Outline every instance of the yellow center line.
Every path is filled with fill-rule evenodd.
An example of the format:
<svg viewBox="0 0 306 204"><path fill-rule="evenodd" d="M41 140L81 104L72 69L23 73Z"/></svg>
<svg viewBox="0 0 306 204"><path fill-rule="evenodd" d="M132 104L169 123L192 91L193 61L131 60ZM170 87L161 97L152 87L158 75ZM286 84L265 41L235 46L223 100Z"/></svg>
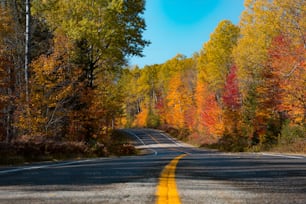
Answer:
<svg viewBox="0 0 306 204"><path fill-rule="evenodd" d="M156 204L179 204L181 203L177 189L175 178L175 172L178 161L182 158L186 156L186 154L181 154L172 160L163 170L161 174L159 179L159 183L157 187L156 196L157 197Z"/></svg>
<svg viewBox="0 0 306 204"><path fill-rule="evenodd" d="M150 136L152 140L154 140L157 144L161 144L156 138L149 134L147 135ZM168 146L167 150L168 149L176 151L179 151L180 153L181 150L174 148L169 148Z"/></svg>
<svg viewBox="0 0 306 204"><path fill-rule="evenodd" d="M160 144L160 143L156 138L149 134L148 134L151 138L153 140L158 144Z"/></svg>

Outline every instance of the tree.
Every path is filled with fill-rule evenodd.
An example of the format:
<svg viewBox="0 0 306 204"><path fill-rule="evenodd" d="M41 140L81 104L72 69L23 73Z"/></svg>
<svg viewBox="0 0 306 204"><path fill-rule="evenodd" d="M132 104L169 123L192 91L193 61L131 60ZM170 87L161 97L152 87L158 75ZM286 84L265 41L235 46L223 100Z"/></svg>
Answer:
<svg viewBox="0 0 306 204"><path fill-rule="evenodd" d="M220 22L214 32L211 36L209 41L205 43L199 55L197 67L198 69L198 76L196 93L197 109L197 116L199 133L205 137L207 137L206 142L211 143L217 142L223 134L224 127L222 113L222 94L227 91L225 86L227 78L231 70L233 63L232 51L237 42L239 34L239 28L227 20L225 20Z"/></svg>
<svg viewBox="0 0 306 204"><path fill-rule="evenodd" d="M263 73L266 68L266 62L268 57L267 53L267 49L272 39L276 32L276 26L273 20L273 14L271 8L272 2L264 0L253 1L248 0L244 3L246 8L242 15L240 23L240 28L242 37L238 40L237 46L233 50L236 64L238 68L237 70L239 86L242 97L242 134L247 135L251 139L259 141L258 137L261 133L261 130L265 125L263 121L257 121L256 114L262 111L259 110L260 104L260 95L257 91L258 87L262 86L263 80Z"/></svg>
<svg viewBox="0 0 306 204"><path fill-rule="evenodd" d="M241 101L241 97L238 85L237 68L234 64L231 68L229 73L226 79L226 82L224 88L224 92L222 97L223 107L223 115L224 115L223 119L225 124L226 124L225 128L228 134L235 134L235 136L237 136L238 130L238 125L241 119L240 116Z"/></svg>
<svg viewBox="0 0 306 204"><path fill-rule="evenodd" d="M137 115L134 121L134 124L133 125L137 127L147 127L148 124L147 124L149 113L149 111L146 106L143 105L141 108L141 112L138 114Z"/></svg>
<svg viewBox="0 0 306 204"><path fill-rule="evenodd" d="M154 127L158 126L160 122L156 108L155 108L157 103L159 99L159 95L160 90L157 85L158 81L157 75L159 70L160 70L158 65L154 65L150 66L145 66L142 71L138 82L139 90L140 95L144 95L143 100L143 106L147 106L142 109L147 111L146 125L144 126Z"/></svg>
<svg viewBox="0 0 306 204"><path fill-rule="evenodd" d="M137 66L130 69L124 69L122 75L119 82L121 85L123 93L124 99L124 111L126 115L126 119L127 123L125 125L129 128L133 123L136 116L138 114L141 112L141 104L143 100L144 96L139 91L139 79L141 75L141 70Z"/></svg>
<svg viewBox="0 0 306 204"><path fill-rule="evenodd" d="M278 103L274 107L280 112L286 112L291 118L293 123L304 123L306 110L305 111L306 103L305 99L306 93L304 88L306 84L305 62L306 52L304 48L303 44L295 44L287 37L280 35L274 39L269 50L270 60L271 66L270 71L275 83L277 83L277 99Z"/></svg>
<svg viewBox="0 0 306 204"><path fill-rule="evenodd" d="M82 1L78 0L68 1L49 1L33 0L34 17L48 23L54 35L53 48L50 52L42 55L33 61L32 92L33 98L32 102L31 118L25 118L20 114L20 126L26 130L31 128L23 126L25 120L36 121L30 131L32 135L43 134L65 136L71 139L85 141L100 138L109 133L109 129L114 128L116 121L116 117L120 117L122 102L118 82L120 70L126 61L126 56L133 55L141 55L142 49L149 43L142 39L142 33L145 28L144 19L140 16L144 9L144 1Z"/></svg>
<svg viewBox="0 0 306 204"><path fill-rule="evenodd" d="M305 87L305 58L306 40L305 36L306 30L306 6L304 0L295 0L291 1L287 0L282 1L276 0L274 4L275 9L274 10L276 17L275 21L278 28L278 35L275 35L269 48L269 63L272 63L271 67L274 77L278 77L281 82L280 84L281 92L281 100L280 111L288 113L291 119L291 122L295 124L301 124L305 123L305 91L303 87Z"/></svg>
<svg viewBox="0 0 306 204"><path fill-rule="evenodd" d="M31 50L30 52L31 36L31 5L30 0L26 0L25 4L26 8L25 7L26 12L24 13L26 13L25 38L25 66L24 70L25 82L25 89L26 101L28 104L29 100L29 74L28 67L30 63L30 56Z"/></svg>
<svg viewBox="0 0 306 204"><path fill-rule="evenodd" d="M74 105L73 104L77 102L77 97L75 97L77 90L77 82L78 76L77 71L72 64L68 62L71 52L70 54L71 45L63 33L57 33L54 39L54 49L52 55L42 55L34 61L31 66L33 75L31 79L31 95L29 115L26 117L20 117L20 122L19 127L28 130L30 135L34 136L38 135L55 136L59 136L63 137L68 126L67 121L68 113L72 111ZM31 124L31 127L28 127L27 124Z"/></svg>
<svg viewBox="0 0 306 204"><path fill-rule="evenodd" d="M197 124L197 128L198 134L202 137L201 141L208 144L216 143L222 137L224 126L223 128L222 113L222 109L218 105L215 97L213 92L209 91L209 87L206 83L202 81L198 81L195 94L197 112L196 110Z"/></svg>
<svg viewBox="0 0 306 204"><path fill-rule="evenodd" d="M8 99L7 105L2 110L5 119L3 120L6 127L6 141L8 142L14 139L18 139L18 136L27 133L17 128L21 123L18 119L21 115L25 116L29 108L25 106L29 105L26 99L26 96L29 92L27 87L29 81L26 80L26 73L31 74L31 70L25 71L25 26L26 17L25 14L25 1L19 0L14 0L10 1L2 1L1 6L1 33L0 46L3 50L2 54L3 75L6 79L4 81L6 85L1 91ZM31 45L34 49L29 54L34 58L49 49L48 40L49 40L47 32L43 23L41 23L36 19L34 19L28 29L30 28L32 37ZM44 29L46 32L41 33Z"/></svg>
<svg viewBox="0 0 306 204"><path fill-rule="evenodd" d="M225 80L233 63L232 52L233 48L236 44L239 33L239 28L231 23L230 21L226 20L220 22L215 30L211 35L210 40L206 43L204 45L200 53L198 65L199 73L200 78L206 82L212 91L214 91L219 100L224 87Z"/></svg>
<svg viewBox="0 0 306 204"><path fill-rule="evenodd" d="M185 126L184 113L186 110L185 104L189 102L187 101L189 97L186 89L181 78L181 77L180 73L178 73L170 80L169 84L169 88L168 93L166 98L168 111L166 117L166 122L171 125L172 125L177 128L184 128Z"/></svg>
<svg viewBox="0 0 306 204"><path fill-rule="evenodd" d="M193 106L193 92L195 85L195 69L196 67L192 58L182 58L179 55L174 58L166 62L164 66L168 66L168 69L171 69L170 73L167 73L166 70L162 69L166 77L165 77L163 85L164 98L165 112L164 110L165 115L162 116L167 124L171 125L179 129L187 129L191 121L187 121L187 119L191 120L188 115L191 110Z"/></svg>
<svg viewBox="0 0 306 204"><path fill-rule="evenodd" d="M12 7L12 2L2 2L0 9L0 16L1 20L0 27L0 70L1 74L0 85L0 110L1 114L0 123L0 127L3 138L8 143L14 138L16 131L14 124L16 121L14 120L15 110L17 103L18 96L19 96L22 84L22 79L18 78L22 76L22 74L20 67L22 63L19 57L23 56L21 53L21 49L19 37L23 37L19 33L20 26L15 19L19 16L13 14L18 12L16 7Z"/></svg>
<svg viewBox="0 0 306 204"><path fill-rule="evenodd" d="M302 0L286 1L249 0L245 2L246 8L242 15L240 23L242 37L239 40L237 46L234 50L234 55L238 70L239 86L242 96L243 105L242 109L243 121L242 126L248 136L256 138L261 144L267 141L265 137L270 134L268 130L271 126L270 122L281 120L275 108L279 103L279 90L286 82L281 80L282 77L276 76L274 71L271 70L272 67L270 61L271 55L269 54L271 45L276 37L281 35L293 43L288 47L295 46L305 46L305 25L304 21L305 17L305 2ZM275 138L279 132L280 125L272 125ZM279 46L278 52L282 52Z"/></svg>

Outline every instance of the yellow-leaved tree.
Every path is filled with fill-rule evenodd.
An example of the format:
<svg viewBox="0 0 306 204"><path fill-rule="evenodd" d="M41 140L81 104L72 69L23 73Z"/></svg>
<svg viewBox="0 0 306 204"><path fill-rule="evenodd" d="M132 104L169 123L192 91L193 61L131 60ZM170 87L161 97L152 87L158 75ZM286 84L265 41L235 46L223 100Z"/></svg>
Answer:
<svg viewBox="0 0 306 204"><path fill-rule="evenodd" d="M243 134L248 135L254 144L273 144L277 142L277 137L280 133L284 113L281 113L277 107L283 102L279 100L282 87L287 83L284 77L276 74L281 66L275 67L276 63L271 66L271 46L278 36L283 36L289 43L287 48L294 47L295 51L290 53L286 53L287 56L293 54L294 52L303 58L300 51L296 52L300 46L305 48L305 0L286 1L277 0L273 1L261 0L254 1L248 0L244 2L246 8L241 17L240 25L241 29L241 37L238 42L237 46L234 50L235 61L238 67L239 86L242 96L242 117L243 115L242 128L245 130ZM295 65L289 57L284 65L289 70L293 70ZM297 83L300 84L290 88L291 90L298 86L301 86L303 82ZM282 53L283 48L278 47L278 52ZM295 61L300 65L302 60ZM277 59L280 63L283 59ZM297 72L301 69L296 69ZM286 58L285 55L281 56Z"/></svg>
<svg viewBox="0 0 306 204"><path fill-rule="evenodd" d="M239 28L227 20L225 20L220 22L216 29L211 35L210 40L204 44L198 58L198 65L197 63L198 72L197 87L195 95L197 103L197 121L199 134L203 137L207 137L206 142L209 143L215 143L222 137L224 132L223 111L222 112L223 106L222 96L225 91L225 87L226 81L234 62L233 63L232 51L237 41L239 34Z"/></svg>
<svg viewBox="0 0 306 204"><path fill-rule="evenodd" d="M32 66L33 76L30 81L31 93L30 97L31 101L30 106L30 117L20 119L25 126L19 128L27 128L30 134L32 135L63 136L63 134L68 133L68 122L67 118L68 112L73 110L68 108L75 95L78 75L75 68L72 64L68 62L69 57L71 57L71 44L65 34L58 32L54 38L54 49L52 55L42 55L37 59L33 61ZM27 124L32 124L28 128Z"/></svg>
<svg viewBox="0 0 306 204"><path fill-rule="evenodd" d="M227 20L225 20L220 22L214 32L212 33L208 42L204 44L199 56L198 62L199 78L207 83L211 91L215 92L217 97L220 98L221 94L223 91L226 78L228 74L233 63L232 50L236 44L239 33L239 28Z"/></svg>

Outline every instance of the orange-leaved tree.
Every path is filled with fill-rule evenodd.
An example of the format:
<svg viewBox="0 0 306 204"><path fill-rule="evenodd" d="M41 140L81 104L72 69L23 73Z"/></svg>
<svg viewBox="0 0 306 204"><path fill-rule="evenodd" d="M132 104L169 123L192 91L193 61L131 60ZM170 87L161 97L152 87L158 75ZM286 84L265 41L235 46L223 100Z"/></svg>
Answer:
<svg viewBox="0 0 306 204"><path fill-rule="evenodd" d="M222 135L224 130L224 126L222 118L222 110L218 104L214 92L210 91L207 84L203 82L198 81L195 94L197 111L196 110L197 124L197 128L198 134L202 137L201 141L208 144L215 143L220 139Z"/></svg>
<svg viewBox="0 0 306 204"><path fill-rule="evenodd" d="M30 116L26 118L20 118L24 125L31 124L31 128L20 126L20 128L29 128L30 134L35 135L63 136L67 133L69 125L67 116L69 115L69 106L75 102L74 96L76 96L76 92L75 88L77 85L76 80L78 76L75 69L68 59L69 59L72 46L67 37L62 33L58 32L55 36L53 41L54 47L53 53L50 55L41 55L38 59L34 60L31 66L33 71L33 76L31 79Z"/></svg>
<svg viewBox="0 0 306 204"><path fill-rule="evenodd" d="M279 101L276 107L280 112L286 112L290 117L293 123L298 123L300 124L305 123L306 107L306 92L305 88L306 84L306 52L305 48L303 44L296 44L286 36L280 35L275 38L272 43L269 51L271 63L271 71L273 76L278 83L279 88L278 101Z"/></svg>

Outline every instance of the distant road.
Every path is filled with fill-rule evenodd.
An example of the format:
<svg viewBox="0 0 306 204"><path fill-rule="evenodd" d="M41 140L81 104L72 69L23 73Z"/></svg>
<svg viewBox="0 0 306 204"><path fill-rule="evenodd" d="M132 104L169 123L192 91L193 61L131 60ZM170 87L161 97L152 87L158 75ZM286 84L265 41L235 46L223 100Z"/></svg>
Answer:
<svg viewBox="0 0 306 204"><path fill-rule="evenodd" d="M295 156L278 154L244 153L223 153L215 151L199 149L179 142L156 130L146 129L125 129L134 139L136 147L145 153L141 156L118 157L59 162L49 162L17 167L0 167L0 203L119 203L193 203L261 203L273 203L277 204L286 203L306 203L306 158L302 156Z"/></svg>

